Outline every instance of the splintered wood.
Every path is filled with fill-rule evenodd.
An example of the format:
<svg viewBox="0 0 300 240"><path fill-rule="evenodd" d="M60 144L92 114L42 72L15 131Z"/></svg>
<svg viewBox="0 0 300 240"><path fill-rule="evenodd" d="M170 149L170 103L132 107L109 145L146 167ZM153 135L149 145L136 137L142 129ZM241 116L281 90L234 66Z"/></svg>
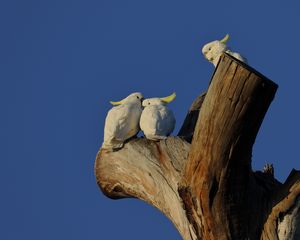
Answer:
<svg viewBox="0 0 300 240"><path fill-rule="evenodd" d="M264 117L273 99L278 86L252 68L229 55L224 54L221 58L211 80L207 93L198 97L191 107L181 129L178 137L171 137L157 142L141 138L134 139L126 143L122 149L115 151L99 150L95 164L95 173L98 184L105 195L111 198L135 197L145 201L161 210L173 223L180 233L184 240L276 240L299 239L300 231L300 171L293 170L286 182L282 184L275 179L273 175L259 171L253 172L251 166L252 148Z"/></svg>

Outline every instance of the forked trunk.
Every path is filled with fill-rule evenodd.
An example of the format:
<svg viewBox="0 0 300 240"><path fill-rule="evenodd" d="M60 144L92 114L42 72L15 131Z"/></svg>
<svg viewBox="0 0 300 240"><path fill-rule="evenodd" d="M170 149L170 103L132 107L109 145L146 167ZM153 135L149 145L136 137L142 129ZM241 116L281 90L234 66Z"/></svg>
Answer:
<svg viewBox="0 0 300 240"><path fill-rule="evenodd" d="M300 171L293 170L283 185L274 178L272 172L253 172L251 168L252 148L260 126L277 89L277 85L250 67L228 55L224 53L214 73L207 93L198 97L192 106L177 137L172 137L156 142L141 138L128 141L121 150L113 152L103 149L99 150L95 164L95 172L98 184L105 195L111 198L135 197L145 201L161 210L174 224L184 240L243 240L249 239L253 240L300 239Z"/></svg>

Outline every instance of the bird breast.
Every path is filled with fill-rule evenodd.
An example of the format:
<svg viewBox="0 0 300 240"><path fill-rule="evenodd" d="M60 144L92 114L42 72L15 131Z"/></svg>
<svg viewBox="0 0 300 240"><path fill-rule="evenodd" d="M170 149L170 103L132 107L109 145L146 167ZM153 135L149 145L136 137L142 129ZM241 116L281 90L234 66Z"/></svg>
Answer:
<svg viewBox="0 0 300 240"><path fill-rule="evenodd" d="M175 119L172 111L167 108L166 106L160 105L155 105L153 106L145 107L145 108L142 113L140 122L140 126L142 130L143 130L145 134L159 134L166 135L170 134L173 130L175 125Z"/></svg>

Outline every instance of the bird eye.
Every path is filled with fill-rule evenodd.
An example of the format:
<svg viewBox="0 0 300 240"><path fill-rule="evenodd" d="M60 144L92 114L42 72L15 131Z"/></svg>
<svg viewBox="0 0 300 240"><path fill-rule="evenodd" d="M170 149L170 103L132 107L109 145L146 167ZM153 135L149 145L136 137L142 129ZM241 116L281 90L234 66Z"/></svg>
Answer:
<svg viewBox="0 0 300 240"><path fill-rule="evenodd" d="M150 102L148 102L148 105L150 105Z"/></svg>
<svg viewBox="0 0 300 240"><path fill-rule="evenodd" d="M137 96L137 99L139 99L139 96Z"/></svg>
<svg viewBox="0 0 300 240"><path fill-rule="evenodd" d="M210 46L208 50L209 50L210 52L211 48Z"/></svg>

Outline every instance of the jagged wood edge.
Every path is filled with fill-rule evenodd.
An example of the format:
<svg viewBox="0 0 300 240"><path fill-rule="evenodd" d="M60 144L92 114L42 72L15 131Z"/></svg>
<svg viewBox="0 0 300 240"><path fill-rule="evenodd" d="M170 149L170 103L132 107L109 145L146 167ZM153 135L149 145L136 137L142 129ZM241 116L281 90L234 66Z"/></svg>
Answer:
<svg viewBox="0 0 300 240"><path fill-rule="evenodd" d="M153 166L157 166L155 171L161 172L160 177L164 176L164 180L169 187L169 191L175 196L177 206L183 206L180 216L175 219L173 214L169 212L173 210L164 205L168 202L164 202L158 197L159 204L151 199L151 194L147 195L145 191L144 192L134 188L139 182L124 184L118 172L121 168L116 167L117 158L114 153L101 149L98 154L95 165L95 172L98 184L102 190L104 194L111 198L136 197L148 202L161 210L174 224L181 234L184 239L202 239L195 229L195 213L199 214L194 206L198 204L195 197L185 199L185 195L181 193L185 190L187 192L192 190L189 188L180 188L179 192L182 198L178 197L177 193L177 186L182 176L182 168L177 166L185 167L186 161L186 157L178 158L175 162L176 157L172 156L172 152L181 148L174 146L183 142L188 147L188 143L179 138L167 138L169 139L158 142L154 142L143 139L134 140L126 143L124 149L119 151L119 155L125 155L120 158L120 162L130 155L126 153L128 150L135 152L138 148L136 144L140 142L144 144L143 151L149 151L155 153L150 155L153 159L149 161L149 155L143 153L136 158L130 158L132 166L136 165L137 161L143 159L150 162ZM263 214L266 221L263 233L268 232L268 221L274 221L268 219L268 215L278 204L286 198L283 197L278 199L279 194L285 196L283 193L286 187L281 188L281 184L277 181L262 173L258 172L254 173L250 171L251 179L263 195L269 195L267 210ZM143 178L147 175L152 174L152 170L148 171L144 169L140 169L139 173L141 177L142 184L148 180ZM298 188L294 187L292 190L293 198L296 201L299 195ZM290 212L293 207L298 205L294 202L285 208ZM177 143L171 147L167 144L170 139ZM189 147L181 152L185 157L189 151ZM166 168L162 163L161 159L166 159L162 162L168 163L167 165L172 167ZM131 176L130 172L123 171L122 174ZM270 239L264 238L264 234L262 234L261 239ZM162 196L157 193L153 195ZM169 170L173 174L168 174ZM169 184L171 178L172 185ZM289 195L292 193L285 191ZM295 185L298 186L297 180ZM296 174L298 178L300 177Z"/></svg>

